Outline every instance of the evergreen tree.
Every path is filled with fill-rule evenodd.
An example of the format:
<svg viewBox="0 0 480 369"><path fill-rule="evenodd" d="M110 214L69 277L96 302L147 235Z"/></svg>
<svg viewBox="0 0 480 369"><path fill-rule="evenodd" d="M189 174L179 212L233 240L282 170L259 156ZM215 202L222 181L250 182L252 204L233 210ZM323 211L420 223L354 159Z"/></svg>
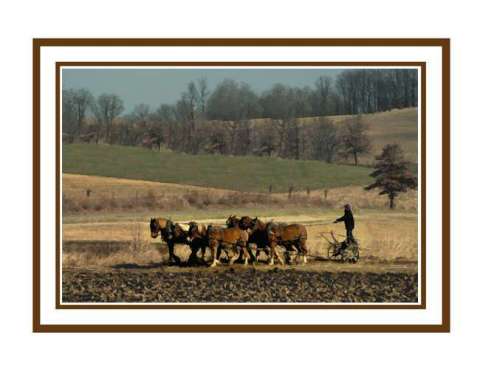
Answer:
<svg viewBox="0 0 480 369"><path fill-rule="evenodd" d="M401 193L406 192L410 189L417 189L417 178L408 170L408 162L404 160L404 156L403 151L398 144L386 144L383 149L382 154L376 157L377 162L375 166L375 170L369 175L375 179L375 182L365 187L365 190L380 189L379 195L387 195L390 201L389 204L390 209L395 208L395 198Z"/></svg>

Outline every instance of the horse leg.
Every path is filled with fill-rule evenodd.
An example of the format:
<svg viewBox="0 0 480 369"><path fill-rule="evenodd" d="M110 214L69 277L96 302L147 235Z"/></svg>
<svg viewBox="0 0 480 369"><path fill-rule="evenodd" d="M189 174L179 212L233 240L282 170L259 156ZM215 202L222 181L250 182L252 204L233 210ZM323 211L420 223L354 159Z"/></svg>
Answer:
<svg viewBox="0 0 480 369"><path fill-rule="evenodd" d="M217 243L216 241L211 241L209 244L209 246L211 251L212 259L213 259L211 265L210 263L210 267L216 267L214 266L218 263L217 256L217 248L218 248Z"/></svg>
<svg viewBox="0 0 480 369"><path fill-rule="evenodd" d="M266 246L262 248L257 250L257 259L262 250L265 254L267 258L268 261L270 257L269 247L267 246Z"/></svg>
<svg viewBox="0 0 480 369"><path fill-rule="evenodd" d="M291 251L287 245L285 252L285 262L286 264L290 264L292 263L291 252Z"/></svg>
<svg viewBox="0 0 480 369"><path fill-rule="evenodd" d="M198 245L191 244L193 245L190 246L191 252L191 253L187 262L188 265L190 265L194 264L198 260L197 255L197 253L199 249Z"/></svg>
<svg viewBox="0 0 480 369"><path fill-rule="evenodd" d="M242 260L245 256L244 249L242 248L241 247L239 251L239 255L237 259L238 260Z"/></svg>
<svg viewBox="0 0 480 369"><path fill-rule="evenodd" d="M258 261L256 256L253 252L251 246L247 242L246 247L248 254L249 258L251 259L253 263L257 263L257 261ZM245 262L248 263L248 260ZM258 251L258 246L257 249Z"/></svg>
<svg viewBox="0 0 480 369"><path fill-rule="evenodd" d="M227 252L228 258L228 263L229 265L233 265L234 262L240 258L240 254L239 252L238 255L237 259L235 259L235 255L238 253L234 251L235 250L230 250L232 251L232 255L230 256L229 252Z"/></svg>
<svg viewBox="0 0 480 369"><path fill-rule="evenodd" d="M170 241L168 243L169 261L170 264L179 264L180 262L180 258L174 254L174 242Z"/></svg>
<svg viewBox="0 0 480 369"><path fill-rule="evenodd" d="M278 248L275 248L274 251L275 256L276 256L279 261L281 265L284 265L284 262L280 255L278 251Z"/></svg>
<svg viewBox="0 0 480 369"><path fill-rule="evenodd" d="M236 261L239 261L241 258L241 250L238 249L239 245L237 244L231 245L229 244L225 250L228 260L228 264L231 265Z"/></svg>
<svg viewBox="0 0 480 369"><path fill-rule="evenodd" d="M219 263L220 261L220 259L222 251L224 247L223 245L219 244L218 245L216 253L216 258ZM227 256L228 259L228 253L225 249L225 252Z"/></svg>
<svg viewBox="0 0 480 369"><path fill-rule="evenodd" d="M303 264L307 264L307 253L308 251L306 245L306 239L301 239L299 243L299 251L300 249L303 257Z"/></svg>
<svg viewBox="0 0 480 369"><path fill-rule="evenodd" d="M276 245L275 241L274 241L270 243L270 254L269 265L274 265L274 259L275 255L278 255L278 253L276 249Z"/></svg>
<svg viewBox="0 0 480 369"><path fill-rule="evenodd" d="M288 250L288 255L290 259L290 262L292 262L292 257L290 256L290 252L294 252L295 253L294 260L295 264L298 264L298 259L300 252L300 250L297 244L294 244L290 247L292 248Z"/></svg>
<svg viewBox="0 0 480 369"><path fill-rule="evenodd" d="M253 254L247 243L241 243L240 248L241 246L241 252L243 252L244 258L244 265L248 265L249 258L253 255ZM253 257L252 260L254 260Z"/></svg>

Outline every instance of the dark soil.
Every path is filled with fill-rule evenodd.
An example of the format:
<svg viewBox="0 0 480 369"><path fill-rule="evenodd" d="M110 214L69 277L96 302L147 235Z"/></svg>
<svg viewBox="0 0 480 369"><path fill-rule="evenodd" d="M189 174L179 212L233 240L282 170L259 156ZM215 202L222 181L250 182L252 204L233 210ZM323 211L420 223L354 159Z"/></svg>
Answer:
<svg viewBox="0 0 480 369"><path fill-rule="evenodd" d="M368 272L319 272L277 268L261 271L251 268L241 270L233 268L225 268L216 270L188 271L142 270L138 269L98 270L63 270L63 302L181 302L185 303L226 302L359 302L417 302L417 273L397 272L374 273Z"/></svg>

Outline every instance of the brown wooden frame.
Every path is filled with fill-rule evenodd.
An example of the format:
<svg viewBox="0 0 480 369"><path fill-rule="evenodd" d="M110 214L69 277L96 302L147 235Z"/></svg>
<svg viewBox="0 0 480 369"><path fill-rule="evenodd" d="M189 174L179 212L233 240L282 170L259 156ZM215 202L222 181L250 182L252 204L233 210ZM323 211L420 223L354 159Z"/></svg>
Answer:
<svg viewBox="0 0 480 369"><path fill-rule="evenodd" d="M34 239L33 246L33 330L47 332L73 331L82 332L198 332L204 331L213 332L368 332L442 332L449 331L450 323L450 231L449 223L450 205L449 189L450 173L450 150L449 146L450 124L450 90L449 39L444 39L33 39L33 133L33 151L34 155L33 176L34 217L33 222ZM50 46L438 46L442 48L443 147L443 238L442 325L277 325L44 325L40 324L40 264L39 243L40 201L39 197L40 165L40 57L40 48ZM57 132L56 143L57 169L56 184L56 219L57 223L56 238L56 308L69 309L89 308L96 309L114 308L197 309L201 308L254 309L264 308L275 309L336 309L340 308L359 309L385 308L390 309L425 309L426 304L425 215L425 176L426 111L425 106L426 62L302 62L298 63L282 62L245 62L241 63L207 62L194 63L190 62L141 62L137 63L111 62L56 62L56 124ZM421 121L422 150L421 154L422 166L422 215L421 279L422 290L421 305L332 305L282 304L262 305L258 304L240 305L236 304L208 305L177 304L163 305L66 305L60 304L59 274L60 270L59 197L59 183L60 179L59 158L60 143L59 132L60 119L59 114L59 97L60 93L59 76L61 66L112 65L119 66L131 64L141 66L161 65L222 66L228 65L249 66L267 65L272 66L290 65L305 66L320 66L324 65L347 66L359 65L368 66L418 66L422 69Z"/></svg>

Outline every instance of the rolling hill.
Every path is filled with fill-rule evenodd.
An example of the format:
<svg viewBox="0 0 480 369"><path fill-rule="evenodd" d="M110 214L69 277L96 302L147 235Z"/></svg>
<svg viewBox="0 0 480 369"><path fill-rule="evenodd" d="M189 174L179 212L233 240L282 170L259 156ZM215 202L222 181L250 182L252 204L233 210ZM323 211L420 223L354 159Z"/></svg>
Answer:
<svg viewBox="0 0 480 369"><path fill-rule="evenodd" d="M238 157L215 155L190 155L176 152L156 151L138 147L86 144L63 144L62 161L63 173L90 175L160 182L254 192L268 192L269 186L273 185L273 192L286 192L291 185L297 190L308 188L313 190L327 188L356 185L364 185L370 181L369 174L372 169L347 165L329 164L317 161L301 161L252 156Z"/></svg>
<svg viewBox="0 0 480 369"><path fill-rule="evenodd" d="M394 109L390 111L367 114L362 115L362 121L368 126L368 135L371 139L372 145L371 153L361 156L361 163L366 163L370 164L374 161L374 157L380 153L384 145L389 144L399 144L405 152L405 158L413 163L418 163L418 108L406 108L404 109ZM336 124L340 125L353 116L344 115L326 117ZM315 123L320 118L304 118L305 123Z"/></svg>

